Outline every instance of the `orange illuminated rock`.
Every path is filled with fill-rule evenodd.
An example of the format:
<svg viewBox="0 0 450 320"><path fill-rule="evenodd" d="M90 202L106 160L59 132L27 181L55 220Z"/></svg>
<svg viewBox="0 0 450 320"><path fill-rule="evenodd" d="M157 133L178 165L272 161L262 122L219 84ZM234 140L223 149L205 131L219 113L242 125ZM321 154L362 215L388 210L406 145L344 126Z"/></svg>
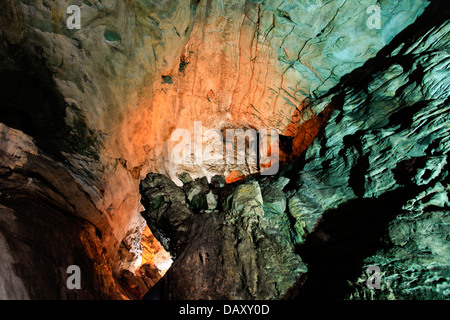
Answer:
<svg viewBox="0 0 450 320"><path fill-rule="evenodd" d="M142 235L142 239L141 243L142 247L142 264L140 265L150 265L151 267L155 267L154 262L154 257L155 253L159 251L162 248L158 241L156 240L148 226L146 225L143 231Z"/></svg>
<svg viewBox="0 0 450 320"><path fill-rule="evenodd" d="M244 178L245 176L242 172L238 171L232 171L225 180L228 184L238 181Z"/></svg>
<svg viewBox="0 0 450 320"><path fill-rule="evenodd" d="M147 274L152 274L152 278L156 277L156 274L159 274L159 277L165 274L165 273L171 264L171 257L153 235L149 227L146 225L143 231L141 244L142 246L142 261L141 265L139 269Z"/></svg>
<svg viewBox="0 0 450 320"><path fill-rule="evenodd" d="M294 137L292 144L292 152L289 157L290 160L293 160L300 156L313 141L319 133L321 129L327 122L335 105L329 104L324 110L316 115L310 110L306 109L301 112L303 115L308 114L307 118L299 118L295 117L296 124L289 128Z"/></svg>

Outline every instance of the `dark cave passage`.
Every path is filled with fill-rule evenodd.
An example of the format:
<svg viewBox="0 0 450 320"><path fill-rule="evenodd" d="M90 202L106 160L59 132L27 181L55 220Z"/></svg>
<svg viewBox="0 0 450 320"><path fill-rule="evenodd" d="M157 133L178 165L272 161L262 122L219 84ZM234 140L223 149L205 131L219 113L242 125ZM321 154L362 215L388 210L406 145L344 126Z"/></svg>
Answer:
<svg viewBox="0 0 450 320"><path fill-rule="evenodd" d="M307 278L303 286L299 289L296 299L327 300L340 300L348 298L350 291L347 281L355 281L360 274L364 264L364 259L374 254L379 250L391 246L385 239L388 224L398 215L402 212L402 206L416 190L407 188L387 193L376 199L361 199L351 200L341 205L336 209L330 210L325 213L313 232L307 236L305 244L298 247L297 252L308 266Z"/></svg>

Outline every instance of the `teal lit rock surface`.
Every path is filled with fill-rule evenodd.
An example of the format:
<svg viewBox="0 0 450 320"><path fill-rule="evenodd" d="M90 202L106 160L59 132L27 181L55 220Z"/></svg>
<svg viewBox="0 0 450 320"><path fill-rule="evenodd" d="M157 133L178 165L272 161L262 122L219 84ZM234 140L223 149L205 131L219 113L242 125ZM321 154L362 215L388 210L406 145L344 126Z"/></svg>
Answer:
<svg viewBox="0 0 450 320"><path fill-rule="evenodd" d="M352 282L351 289L338 292L350 299L448 299L450 274L449 222L449 194L450 108L449 104L450 72L448 54L450 24L436 16L435 24L421 36L411 37L401 44L397 42L368 64L367 69L354 73L329 95L313 103L312 110L325 102L337 101L337 105L320 138L316 139L306 152L302 169L298 174L299 194L314 194L314 202L324 213L304 250L307 255L313 254L308 245L315 248L321 240L324 246L323 257L312 257L310 269L315 265L325 268L322 272ZM366 285L367 275L365 271L370 264L379 266L382 273L380 290L369 290ZM328 281L336 284L336 280L327 277L317 282L313 279L308 289L314 291L312 287ZM349 247L336 257L330 251L339 245ZM358 280L352 278L350 268L360 269ZM343 276L333 270L334 262L338 271L349 275ZM410 27L404 34L418 30ZM379 69L374 73L370 73L371 68ZM355 246L352 241L361 242ZM339 286L346 287L343 281Z"/></svg>
<svg viewBox="0 0 450 320"><path fill-rule="evenodd" d="M156 252L149 252L150 262L142 267L144 246L157 250L142 241L145 222L175 262L147 298L234 299L449 299L448 204L449 190L449 10L445 1L375 0L298 1L280 0L58 0L1 0L0 17L0 299L140 299L161 275L155 265ZM257 164L219 164L215 159L198 163L173 163L171 134L179 128L193 135L194 122L201 122L204 129L278 129L282 154L280 172L273 176L261 176ZM70 291L65 285L67 266L78 262L84 275L83 291ZM373 264L381 268L380 289L368 289L366 269ZM68 5L80 6L81 29L68 29ZM379 28L369 28L370 6L377 4L381 11ZM225 178L232 175L246 179L227 184Z"/></svg>
<svg viewBox="0 0 450 320"><path fill-rule="evenodd" d="M277 176L247 178L235 184L229 185L219 195L221 206L206 219L216 222L211 230L202 229L201 234L225 234L211 242L193 242L202 247L217 248L232 240L238 243L236 256L229 257L220 250L222 261L234 261L234 278L240 279L239 288L250 295L232 295L239 298L357 299L448 299L450 272L449 222L450 114L450 57L448 53L450 25L446 11L437 14L438 6L434 6L365 65L342 78L341 82L326 94L312 102L303 112L318 116L328 108L332 109L328 123L299 160L283 168ZM201 269L201 265L182 259L185 263L174 264L166 281L168 289L193 264ZM367 268L372 265L380 268L380 289L369 289ZM214 291L237 286L220 282L207 285L207 298ZM280 295L267 294L264 283L273 283ZM233 228L227 231L223 224L231 223ZM189 254L195 248L187 245ZM249 254L242 255L241 247Z"/></svg>

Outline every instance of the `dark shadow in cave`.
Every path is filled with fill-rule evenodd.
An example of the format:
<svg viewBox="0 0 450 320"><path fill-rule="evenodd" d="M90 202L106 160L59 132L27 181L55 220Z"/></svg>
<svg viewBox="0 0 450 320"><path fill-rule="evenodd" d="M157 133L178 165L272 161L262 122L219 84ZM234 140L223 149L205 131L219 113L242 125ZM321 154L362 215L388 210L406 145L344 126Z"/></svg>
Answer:
<svg viewBox="0 0 450 320"><path fill-rule="evenodd" d="M6 62L0 69L0 94L2 98L2 102L0 105L0 122L4 123L8 126L22 131L36 139L42 148L47 150L59 148L55 139L62 136L64 132L65 103L61 94L57 89L51 73L46 67L45 61L41 58L38 58L35 53L21 47L4 42L0 47L0 54ZM34 49L39 51L39 47Z"/></svg>
<svg viewBox="0 0 450 320"><path fill-rule="evenodd" d="M387 225L401 210L402 201L396 199L402 199L397 191L383 196L377 199L358 199L347 202L335 209L326 212L314 231L308 235L305 244L299 247L297 252L308 266L307 280L298 293L297 299L343 299L347 293L347 280L355 280L360 273L363 266L363 259L375 253L377 249L381 248L387 245L382 239Z"/></svg>
<svg viewBox="0 0 450 320"><path fill-rule="evenodd" d="M0 106L0 122L12 128L20 130L33 137L40 149L56 158L57 160L64 161L61 151L79 153L96 157L88 152L89 147L96 143L86 125L84 117L76 105L68 105L57 87L52 73L47 66L42 48L36 46L32 48L11 44L4 40L0 44L0 59L6 62L0 66L0 95L2 99ZM66 125L65 119L67 106L77 115L72 128Z"/></svg>
<svg viewBox="0 0 450 320"><path fill-rule="evenodd" d="M343 203L337 208L325 212L314 231L307 236L305 243L297 248L297 252L308 266L307 280L301 284L297 284L296 292L288 295L297 299L328 300L342 300L351 292L347 281L355 281L361 274L365 258L375 254L377 250L393 246L386 238L388 224L397 216L403 212L402 207L405 203L436 182L438 178L424 186L418 186L411 182L418 169L424 167L425 162L423 158L414 158L400 162L393 171L396 182L405 186L388 192L376 198L359 198Z"/></svg>
<svg viewBox="0 0 450 320"><path fill-rule="evenodd" d="M14 271L22 280L30 299L49 300L65 299L69 300L106 299L107 295L103 295L101 284L96 279L96 270L89 253L87 252L82 239L89 239L89 232L84 231L91 224L77 217L71 212L67 210L68 204L64 202L59 202L41 195L50 193L54 188L43 176L25 171L10 172L0 171L0 204L6 207L0 209L0 235L4 237L14 260ZM67 288L66 283L68 275L66 271L70 265L77 265L81 272L81 290L71 290Z"/></svg>
<svg viewBox="0 0 450 320"><path fill-rule="evenodd" d="M396 216L402 213L402 204L426 188L414 185L411 181L418 168L423 168L426 161L424 157L405 160L399 163L393 171L397 183L404 186L394 191L388 192L376 198L361 198L364 194L364 176L368 160L361 156L357 164L352 171L349 183L354 192L359 198L342 204L338 208L327 211L312 233L308 235L306 243L297 248L297 252L308 265L307 279L300 279L285 298L310 299L344 299L349 292L347 280L354 281L361 273L363 266L363 259L375 253L377 250L392 246L385 239L387 226ZM386 69L395 63L402 65L406 69L410 69L415 57L410 54L404 54L418 39L426 34L434 27L438 27L450 17L450 9L445 1L433 0L418 19L399 34L373 58L369 60L362 66L342 78L337 86L330 90L327 95L342 92L336 96L337 102L335 108L340 111L345 94L341 89L351 87L364 92L376 73ZM421 101L415 105L402 109L390 118L389 125L400 124L403 129L410 124L410 120L415 113L426 105L428 101ZM301 172L306 161L303 153L293 165L292 173L288 173L291 181L286 188L295 189L298 178L297 172ZM410 81L421 81L421 69L413 73ZM389 56L391 52L403 43L404 45L398 55ZM355 137L348 137L346 142L351 145ZM400 87L396 95L401 94L404 88ZM316 139L323 139L323 130ZM327 172L328 167L322 169Z"/></svg>

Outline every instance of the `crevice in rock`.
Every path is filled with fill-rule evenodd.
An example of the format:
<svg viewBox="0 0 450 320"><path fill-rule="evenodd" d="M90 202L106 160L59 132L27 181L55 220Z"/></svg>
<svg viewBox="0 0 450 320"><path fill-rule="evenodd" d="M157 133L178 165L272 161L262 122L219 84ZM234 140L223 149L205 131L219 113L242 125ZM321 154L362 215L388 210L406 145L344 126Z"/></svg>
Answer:
<svg viewBox="0 0 450 320"><path fill-rule="evenodd" d="M92 131L88 129L84 115L76 106L67 104L54 79L54 75L47 65L42 49L36 45L32 48L9 43L5 38L0 44L0 58L6 62L0 68L0 95L2 99L0 106L0 121L10 127L20 130L33 137L38 147L58 161L68 163L62 152L81 154L98 160L98 154L92 150L98 145ZM73 122L73 127L68 126L65 121L66 113L66 108L70 108L77 115Z"/></svg>
<svg viewBox="0 0 450 320"><path fill-rule="evenodd" d="M343 76L337 85L328 92L317 98L320 99L331 94L340 92L344 89L354 88L356 90L366 91L368 83L372 80L373 75L386 70L393 64L399 64L406 67L411 64L413 56L404 52L413 47L417 40L424 36L431 30L435 28L439 28L450 16L450 9L445 1L439 0L429 0L430 4L425 9L423 13L417 18L415 22L407 27L396 36L395 36L391 42L380 50L375 56L364 63L364 65ZM400 54L390 56L393 51L401 46Z"/></svg>
<svg viewBox="0 0 450 320"><path fill-rule="evenodd" d="M370 166L369 159L369 155L363 155L358 158L356 163L351 170L348 182L353 191L357 197L363 197L365 192L365 175Z"/></svg>
<svg viewBox="0 0 450 320"><path fill-rule="evenodd" d="M402 213L402 207L408 199L426 188L410 185L410 186L386 193L378 198L360 198L348 201L337 208L325 212L323 216L313 232L307 236L305 243L297 248L297 252L308 266L308 271L304 285L298 290L296 299L315 300L325 299L330 300L345 300L350 292L349 281L355 281L364 266L364 258L374 254L379 250L391 246L385 239L388 224L397 216Z"/></svg>

